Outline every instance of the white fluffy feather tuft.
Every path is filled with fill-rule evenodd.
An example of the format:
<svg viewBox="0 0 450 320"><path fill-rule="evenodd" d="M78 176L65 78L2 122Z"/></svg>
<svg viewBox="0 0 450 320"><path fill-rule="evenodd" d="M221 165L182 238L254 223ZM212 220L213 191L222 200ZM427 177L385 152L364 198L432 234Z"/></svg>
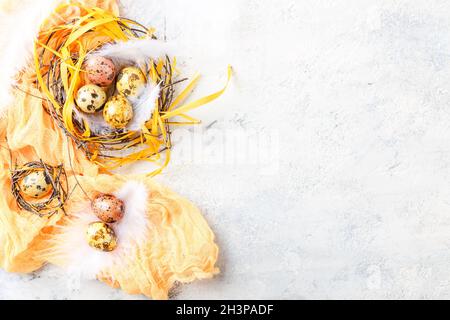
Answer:
<svg viewBox="0 0 450 320"><path fill-rule="evenodd" d="M68 224L60 227L61 231L56 237L55 242L55 246L50 254L62 257L65 262L65 268L68 274L68 285L75 289L79 284L81 279L95 279L101 271L125 261L124 257L129 256L136 247L136 244L143 242L148 235L149 228L151 227L146 213L148 196L149 194L147 188L143 183L135 181L129 181L117 192L113 194L125 203L125 213L122 220L112 225L118 239L118 246L113 252L102 252L92 248L88 245L85 238L85 234L88 224L98 220L90 208L90 204L86 204L85 210L74 214Z"/></svg>
<svg viewBox="0 0 450 320"><path fill-rule="evenodd" d="M105 45L95 52L91 53L92 56L103 56L112 59L116 65L121 66L130 62L140 65L151 59L156 59L164 56L172 51L171 45L163 41L147 38L145 39L136 39L125 41L121 41L114 43Z"/></svg>
<svg viewBox="0 0 450 320"><path fill-rule="evenodd" d="M141 182L133 181L129 181L117 192L113 195L125 202L125 213L122 220L115 224L115 230L119 240L119 254L126 254L131 249L135 247L135 244L144 241L147 235L148 228L150 227L148 218L146 213L148 197L149 193L146 186Z"/></svg>
<svg viewBox="0 0 450 320"><path fill-rule="evenodd" d="M9 1L5 3L0 3L0 46L2 49L0 52L0 87L0 117L4 116L12 101L12 87L16 82L16 74L31 62L33 45L34 40L39 30L41 22L52 12L58 1L54 0L24 0L20 1Z"/></svg>

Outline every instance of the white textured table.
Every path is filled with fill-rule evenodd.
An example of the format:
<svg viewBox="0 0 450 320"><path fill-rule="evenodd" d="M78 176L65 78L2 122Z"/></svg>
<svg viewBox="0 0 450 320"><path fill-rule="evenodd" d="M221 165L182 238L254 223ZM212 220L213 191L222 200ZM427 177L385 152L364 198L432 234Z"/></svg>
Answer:
<svg viewBox="0 0 450 320"><path fill-rule="evenodd" d="M177 144L179 156L158 180L195 202L202 210L217 236L221 249L220 259L221 275L212 280L183 286L177 298L450 298L450 5L449 1L427 0L396 1L388 0L300 0L144 1L123 1L127 15L154 26L179 45L177 49L185 72L199 70L205 75L194 95L199 96L218 88L225 81L225 67L229 63L234 66L235 76L227 94L213 105L193 113L204 120L201 146L189 155L186 146L195 131L187 131ZM44 271L23 276L0 273L0 298L117 299L135 298L96 282L85 282L77 292L67 289L62 271L47 266ZM246 143L258 142L263 155L252 159L244 155ZM243 147L229 142L231 131L243 134ZM225 162L217 156L224 149Z"/></svg>

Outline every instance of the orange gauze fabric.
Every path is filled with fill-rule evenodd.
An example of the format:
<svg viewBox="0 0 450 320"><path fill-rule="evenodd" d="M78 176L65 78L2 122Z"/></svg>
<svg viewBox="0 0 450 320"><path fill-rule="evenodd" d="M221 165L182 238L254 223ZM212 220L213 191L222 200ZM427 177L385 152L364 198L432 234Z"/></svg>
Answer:
<svg viewBox="0 0 450 320"><path fill-rule="evenodd" d="M13 100L7 111L7 118L0 121L0 139L1 143L0 158L0 182L3 189L3 195L0 199L0 254L0 267L11 272L31 272L41 267L46 262L36 256L36 252L42 249L42 240L48 237L52 232L52 228L61 217L59 214L49 218L42 218L19 209L11 192L10 168L15 164L20 165L41 159L49 165L58 165L63 163L70 175L73 167L76 173L94 176L98 173L98 168L87 160L54 124L51 118L44 110L40 92L35 88L32 67L28 67L18 80L21 90L15 90ZM63 23L80 14L70 6L63 9L47 21L48 26ZM94 5L118 12L117 1L85 1L85 5ZM1 9L10 12L14 12L14 8L21 5L16 1L2 1Z"/></svg>
<svg viewBox="0 0 450 320"><path fill-rule="evenodd" d="M0 200L0 266L8 271L15 272L32 272L48 262L65 267L64 255L50 254L58 244L58 233L62 230L60 226L69 223L70 219L58 214L48 218L41 218L30 213L19 210L11 193L10 171L11 165L11 153L18 165L41 159L51 165L63 164L69 176L69 185L74 186L78 180L84 189L76 188L71 195L66 208L68 214L77 207L77 204L89 201L84 192L113 192L129 179L141 180L150 190L146 215L153 227L148 235L148 239L138 244L135 251L121 264L102 270L97 278L111 286L120 288L131 294L142 294L157 299L166 299L173 284L177 282L189 282L199 279L209 278L218 272L216 265L218 254L218 248L214 240L214 235L198 209L192 203L144 176L125 177L107 174L90 162L86 158L55 124L44 108L40 92L35 88L33 71L24 72L19 80L20 89L14 92L14 102L8 110L7 119L0 120L0 140L3 146L0 150L0 182L3 188L3 196ZM81 13L71 7L67 7L47 21L47 25L53 25L67 21ZM95 5L117 12L117 3L113 1L83 1L88 5Z"/></svg>
<svg viewBox="0 0 450 320"><path fill-rule="evenodd" d="M7 135L8 145L20 165L27 162L24 160L33 161L41 159L46 163L53 166L64 164L65 168L70 174L72 170L79 174L94 175L98 174L98 167L91 163L74 145L55 124L49 115L42 106L42 100L34 96L40 96L39 91L30 84L22 84L20 88L28 93L17 91L14 100L14 105L8 109L7 124ZM21 160L22 155L25 159Z"/></svg>
<svg viewBox="0 0 450 320"><path fill-rule="evenodd" d="M196 279L209 278L218 272L215 266L217 260L218 248L214 241L214 235L198 209L190 202L142 175L131 178L144 182L150 190L147 214L154 228L150 234L147 242L141 244L135 254L130 256L126 263L102 272L99 279L114 287L119 287L131 294L143 294L156 299L167 299L169 290L175 282L190 282ZM15 98L17 108L9 108L8 118L1 123L2 134L1 141L7 136L9 147L18 165L39 159L52 165L63 163L69 175L69 185L74 186L78 180L84 189L75 188L66 206L66 211L70 214L78 204L89 201L84 193L92 194L98 192L114 192L126 181L125 177L99 173L97 167L89 162L66 138L54 124L42 106L42 101L28 94L17 92ZM0 148L0 156L2 168L0 178L5 196L0 199L0 208L4 214L0 216L0 243L5 245L0 254L0 265L8 271L27 272L35 270L47 261L64 267L64 256L46 257L39 253L59 244L53 241L53 233L57 232L56 224L66 224L65 218L58 214L50 218L40 218L27 212L19 211L10 190L10 152L4 148ZM25 88L35 96L40 93L31 87Z"/></svg>
<svg viewBox="0 0 450 320"><path fill-rule="evenodd" d="M44 262L35 255L42 247L42 240L47 236L46 232L60 219L56 216L48 219L44 219L27 212L20 211L11 192L10 167L10 154L4 143L0 151L0 183L2 187L2 197L0 197L0 266L4 269L11 272L31 272L41 267ZM24 152L16 151L17 160L27 162L35 159L31 148L25 148ZM0 137L1 141L5 141L6 135L6 122L4 119L0 124L0 128L1 132Z"/></svg>

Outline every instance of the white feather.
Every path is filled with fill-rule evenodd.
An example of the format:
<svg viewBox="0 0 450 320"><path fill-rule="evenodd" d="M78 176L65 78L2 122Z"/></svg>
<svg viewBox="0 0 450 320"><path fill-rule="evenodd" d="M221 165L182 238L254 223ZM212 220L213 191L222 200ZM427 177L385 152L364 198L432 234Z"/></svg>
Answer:
<svg viewBox="0 0 450 320"><path fill-rule="evenodd" d="M16 84L16 74L31 62L33 45L41 23L53 10L57 3L57 0L22 0L20 1L9 1L5 3L0 3L0 71L0 117L4 116L7 109L12 103L12 85Z"/></svg>
<svg viewBox="0 0 450 320"><path fill-rule="evenodd" d="M119 240L119 254L126 254L130 249L134 248L136 243L139 243L144 241L147 235L148 228L150 227L149 221L146 213L148 197L149 193L146 186L141 182L133 181L129 181L117 192L113 195L125 202L125 213L123 219L114 225L115 230Z"/></svg>
<svg viewBox="0 0 450 320"><path fill-rule="evenodd" d="M101 112L96 113L92 114L84 113L78 110L78 108L74 107L73 107L75 119L81 122L81 121L85 121L88 125L92 133L96 135L106 135L110 133L114 132L114 129L108 125L105 121L103 117L103 113Z"/></svg>
<svg viewBox="0 0 450 320"><path fill-rule="evenodd" d="M151 117L152 113L154 109L160 94L160 86L158 85L155 86L151 83L147 83L143 89L140 95L136 98L129 98L129 99L133 106L134 115L127 127L127 130L134 131L139 131Z"/></svg>
<svg viewBox="0 0 450 320"><path fill-rule="evenodd" d="M113 60L115 64L119 66L119 67L131 62L139 65L143 64L151 59L156 59L164 56L172 51L172 46L165 42L148 38L143 39L136 39L125 41L121 41L104 45L98 50L90 54L92 56L102 56L107 57Z"/></svg>
<svg viewBox="0 0 450 320"><path fill-rule="evenodd" d="M66 263L64 267L68 275L68 285L75 289L82 279L95 279L100 272L116 265L119 265L125 261L124 257L128 256L133 253L137 244L143 242L148 235L149 228L151 227L146 212L149 193L146 186L143 183L135 181L129 181L123 185L121 189L113 194L125 203L125 213L122 220L112 225L118 239L118 246L113 252L102 252L92 248L87 243L85 237L86 228L89 224L98 220L91 210L89 202L86 205L85 210L73 214L70 223L60 227L61 231L56 237L55 246L52 250L52 255L61 256Z"/></svg>

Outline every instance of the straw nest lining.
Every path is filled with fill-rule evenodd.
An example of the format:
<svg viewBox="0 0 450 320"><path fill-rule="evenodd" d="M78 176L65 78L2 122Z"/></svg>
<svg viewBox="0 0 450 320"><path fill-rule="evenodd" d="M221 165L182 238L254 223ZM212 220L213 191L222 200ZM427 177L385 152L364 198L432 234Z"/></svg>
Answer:
<svg viewBox="0 0 450 320"><path fill-rule="evenodd" d="M30 162L20 167L17 166L11 170L11 190L14 197L19 208L37 215L41 217L50 216L61 211L65 213L64 209L64 205L68 198L68 180L63 165L55 167L46 164L41 161L33 161L35 162ZM45 175L52 187L52 190L50 195L41 200L29 200L21 194L20 184L22 179L31 173L37 171L44 171Z"/></svg>

